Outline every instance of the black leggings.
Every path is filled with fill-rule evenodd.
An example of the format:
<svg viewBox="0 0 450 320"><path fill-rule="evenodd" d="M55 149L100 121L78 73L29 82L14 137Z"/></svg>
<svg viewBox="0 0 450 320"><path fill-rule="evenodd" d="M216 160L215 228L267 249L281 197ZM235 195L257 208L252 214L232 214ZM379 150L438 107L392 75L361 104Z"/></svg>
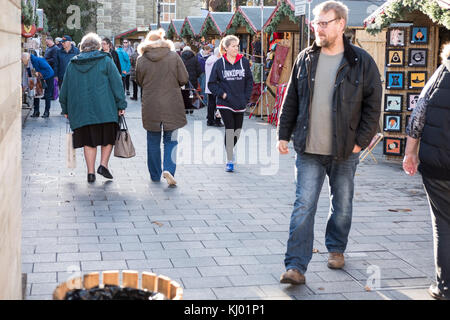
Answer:
<svg viewBox="0 0 450 320"><path fill-rule="evenodd" d="M233 161L233 150L239 138L240 134L243 124L244 112L234 112L230 110L224 109L220 109L220 113L225 127L225 144L227 155L227 161ZM232 143L228 144L227 141L234 141L233 145Z"/></svg>

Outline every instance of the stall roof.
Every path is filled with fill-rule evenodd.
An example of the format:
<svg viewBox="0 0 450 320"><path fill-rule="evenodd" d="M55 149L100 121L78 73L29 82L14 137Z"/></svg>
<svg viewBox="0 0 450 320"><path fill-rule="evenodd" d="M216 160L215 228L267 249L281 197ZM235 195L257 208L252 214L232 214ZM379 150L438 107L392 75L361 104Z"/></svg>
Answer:
<svg viewBox="0 0 450 320"><path fill-rule="evenodd" d="M181 34L183 34L185 29L185 28L189 28L194 36L199 36L204 22L206 18L207 17L199 16L187 16L184 21L183 25L181 29Z"/></svg>
<svg viewBox="0 0 450 320"><path fill-rule="evenodd" d="M161 22L160 25L162 29L167 32L170 24L169 22ZM157 30L157 23L152 23L154 24L150 24L150 30Z"/></svg>
<svg viewBox="0 0 450 320"><path fill-rule="evenodd" d="M237 10L231 19L227 26L227 30L231 28L233 22L238 16L242 16L248 25L255 33L261 30L262 26L267 22L276 7L274 6L264 6L263 10L258 6L239 6ZM261 10L263 15L263 22L261 25Z"/></svg>
<svg viewBox="0 0 450 320"><path fill-rule="evenodd" d="M405 12L420 11L430 17L431 20L436 23L441 24L450 30L450 0L415 0L407 6L402 0L387 0L376 10L364 20L364 26L369 33L377 33L397 20L401 19Z"/></svg>
<svg viewBox="0 0 450 320"><path fill-rule="evenodd" d="M204 33L205 29L207 26L207 20L211 20L220 35L224 34L226 31L227 26L234 14L233 12L209 12L203 24L201 29L201 33Z"/></svg>
<svg viewBox="0 0 450 320"><path fill-rule="evenodd" d="M181 35L181 30L183 26L185 19L172 19L170 23L169 22L168 30L168 32L171 27L175 32L175 33L179 38Z"/></svg>

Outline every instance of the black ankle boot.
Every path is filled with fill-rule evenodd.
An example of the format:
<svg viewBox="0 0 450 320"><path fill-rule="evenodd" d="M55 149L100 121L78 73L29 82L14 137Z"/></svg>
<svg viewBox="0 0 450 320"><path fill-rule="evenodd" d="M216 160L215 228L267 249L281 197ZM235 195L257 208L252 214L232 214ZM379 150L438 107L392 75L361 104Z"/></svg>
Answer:
<svg viewBox="0 0 450 320"><path fill-rule="evenodd" d="M31 116L32 118L39 117L40 113L37 111L35 111Z"/></svg>
<svg viewBox="0 0 450 320"><path fill-rule="evenodd" d="M89 172L87 176L87 180L90 184L91 183L95 182L96 178L95 174L89 174Z"/></svg>
<svg viewBox="0 0 450 320"><path fill-rule="evenodd" d="M105 178L112 179L113 179L113 177L107 168L101 165L98 168L97 173L105 177Z"/></svg>
<svg viewBox="0 0 450 320"><path fill-rule="evenodd" d="M45 111L42 117L43 118L48 118L49 116L49 111Z"/></svg>

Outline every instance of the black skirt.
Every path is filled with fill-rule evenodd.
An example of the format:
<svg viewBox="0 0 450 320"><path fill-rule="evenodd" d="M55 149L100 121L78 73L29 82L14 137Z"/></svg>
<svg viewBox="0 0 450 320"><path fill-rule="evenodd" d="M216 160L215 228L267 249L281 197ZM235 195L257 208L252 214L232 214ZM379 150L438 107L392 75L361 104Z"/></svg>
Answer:
<svg viewBox="0 0 450 320"><path fill-rule="evenodd" d="M114 145L117 135L119 128L118 124L115 122L111 122L109 123L105 123L89 125L78 128L74 130L73 135L73 140L74 148L80 148L86 146L93 147L110 145Z"/></svg>

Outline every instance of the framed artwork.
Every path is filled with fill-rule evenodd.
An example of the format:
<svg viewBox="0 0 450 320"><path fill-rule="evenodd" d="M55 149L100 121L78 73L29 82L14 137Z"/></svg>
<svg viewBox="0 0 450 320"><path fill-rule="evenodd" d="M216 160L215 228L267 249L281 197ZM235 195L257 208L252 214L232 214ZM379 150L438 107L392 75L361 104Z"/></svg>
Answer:
<svg viewBox="0 0 450 320"><path fill-rule="evenodd" d="M427 80L427 72L425 71L411 71L409 72L408 73L408 88L411 89L420 89L424 87Z"/></svg>
<svg viewBox="0 0 450 320"><path fill-rule="evenodd" d="M389 29L387 33L387 42L388 46L398 47L400 46L401 47L405 46L405 36L406 34L405 29L397 28L392 28L394 29Z"/></svg>
<svg viewBox="0 0 450 320"><path fill-rule="evenodd" d="M393 132L401 132L402 127L401 122L401 115L384 114L384 131Z"/></svg>
<svg viewBox="0 0 450 320"><path fill-rule="evenodd" d="M390 137L385 137L384 140L384 148L383 153L386 155L391 155L402 156L403 154L403 143L404 139L400 138Z"/></svg>
<svg viewBox="0 0 450 320"><path fill-rule="evenodd" d="M424 48L416 49L410 48L408 54L409 58L408 63L409 66L418 67L426 67L427 63L427 56L428 50Z"/></svg>
<svg viewBox="0 0 450 320"><path fill-rule="evenodd" d="M384 111L391 112L401 112L402 110L403 100L403 96L401 95L389 94L385 94L384 107Z"/></svg>
<svg viewBox="0 0 450 320"><path fill-rule="evenodd" d="M417 27L411 27L411 41L409 41L413 44L427 44L428 42L428 27L415 26Z"/></svg>
<svg viewBox="0 0 450 320"><path fill-rule="evenodd" d="M405 58L405 50L403 49L387 49L386 52L386 66L391 67L400 66L404 66Z"/></svg>
<svg viewBox="0 0 450 320"><path fill-rule="evenodd" d="M407 111L412 111L415 107L419 98L420 93L407 93L407 99L406 101Z"/></svg>
<svg viewBox="0 0 450 320"><path fill-rule="evenodd" d="M386 72L386 80L387 78L386 85L386 89L403 89L404 87L404 73L402 72Z"/></svg>

